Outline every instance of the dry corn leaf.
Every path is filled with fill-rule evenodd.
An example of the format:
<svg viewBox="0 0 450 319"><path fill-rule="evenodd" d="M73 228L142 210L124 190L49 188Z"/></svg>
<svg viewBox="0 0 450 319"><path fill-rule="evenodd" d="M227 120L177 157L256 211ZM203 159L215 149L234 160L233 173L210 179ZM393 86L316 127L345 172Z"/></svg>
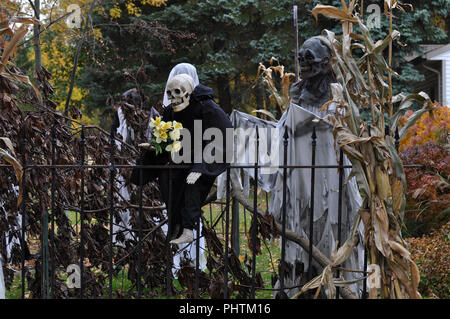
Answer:
<svg viewBox="0 0 450 319"><path fill-rule="evenodd" d="M347 11L339 9L333 6L328 5L324 5L318 4L313 8L312 13L317 22L318 20L318 15L321 14L329 18L332 18L340 20L353 22L357 22L357 20L350 14Z"/></svg>

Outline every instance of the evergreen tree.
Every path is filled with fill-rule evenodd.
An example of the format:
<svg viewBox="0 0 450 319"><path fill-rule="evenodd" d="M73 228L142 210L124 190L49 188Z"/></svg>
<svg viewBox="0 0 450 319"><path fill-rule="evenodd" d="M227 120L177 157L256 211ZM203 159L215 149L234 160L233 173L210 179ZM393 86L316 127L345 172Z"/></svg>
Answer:
<svg viewBox="0 0 450 319"><path fill-rule="evenodd" d="M292 4L298 5L299 44L311 36L318 35L324 28L339 32L340 28L335 21L319 15L317 24L310 11L318 3L341 7L341 0L323 1L315 0L305 1L233 0L197 0L180 1L168 1L167 6L158 8L142 6L140 17L123 11L121 17L111 22L110 16L96 14L94 21L101 31L101 45L96 45L93 52L95 56L84 70L82 84L89 91L88 108L104 108L107 96L117 96L131 87L139 87L147 97L146 106L155 105L161 101L166 80L170 70L176 63L189 62L196 66L202 83L213 88L220 105L228 113L234 108L250 111L262 105L264 93L262 86L253 86L259 62L267 63L273 56L292 73L294 69L294 32L292 16ZM395 10L394 29L401 31L401 41L405 47L395 43L393 65L401 76L394 78L394 93L401 91L410 92L412 82L423 81L423 77L404 57L419 49L419 44L440 43L449 43L447 28L449 18L450 0L434 0L430 1L414 1L414 11L405 14ZM383 1L364 1L362 13L366 19L370 13L366 11L369 4L378 4L381 9L381 27L371 29L376 38L383 38L389 31L389 20L383 13ZM108 12L114 5L102 2Z"/></svg>

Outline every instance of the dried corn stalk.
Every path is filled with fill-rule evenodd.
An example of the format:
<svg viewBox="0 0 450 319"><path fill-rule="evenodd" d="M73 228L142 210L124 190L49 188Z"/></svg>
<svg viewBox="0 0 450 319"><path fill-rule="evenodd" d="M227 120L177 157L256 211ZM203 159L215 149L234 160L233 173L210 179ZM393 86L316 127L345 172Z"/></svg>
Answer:
<svg viewBox="0 0 450 319"><path fill-rule="evenodd" d="M270 61L271 66L267 67L264 64L260 63L258 68L257 79L261 76L262 78L262 83L267 86L271 94L270 98L274 99L279 108L282 114L289 106L290 100L289 91L291 82L290 81L290 77L295 77L295 73L285 73L283 65L273 66L272 63L277 60L272 57ZM281 82L281 94L278 90L276 86L275 81L273 77L273 73L278 74ZM273 119L273 115L269 112L265 110L258 110L256 111L267 115L268 112Z"/></svg>
<svg viewBox="0 0 450 319"><path fill-rule="evenodd" d="M34 90L38 98L40 98L40 93L31 82L28 77L22 74L18 74L14 69L15 66L11 59L17 52L19 42L22 40L28 31L28 24L40 24L40 22L34 18L20 17L10 17L12 18L0 21L0 36L4 39L9 39L9 41L5 41L4 45L0 53L0 80L6 79L30 85ZM0 159L2 159L13 166L19 185L19 195L17 205L19 207L22 200L22 183L23 169L21 164L15 157L15 151L10 139L5 137L0 137L0 139L6 146L6 148L0 148ZM0 92L0 97L5 101L9 101L10 97L4 92ZM15 30L10 26L14 23L23 24Z"/></svg>
<svg viewBox="0 0 450 319"><path fill-rule="evenodd" d="M425 112L432 110L432 103L425 93L407 96L401 95L392 98L392 84L390 80L391 74L396 74L383 57L383 51L392 45L392 41L400 36L399 32L391 29L390 33L384 40L374 41L367 27L353 11L358 1L352 0L348 5L342 0L343 10L326 6L319 5L312 11L315 17L320 14L341 20L343 27L343 37L339 41L333 32L325 30L333 56L331 66L338 82L332 85L333 101L338 104L336 113L327 117L334 126L334 138L353 164L353 174L357 179L363 202L360 214L365 230L364 240L368 253L369 264L377 264L381 270L381 289L372 287L369 292L369 298L377 298L380 293L382 298L421 298L417 289L420 277L417 266L411 258L400 233L405 205L406 180L403 166L394 145L394 138L387 133L386 126L391 134L396 130L399 117L411 108L413 99L422 102L424 107L415 114L415 119ZM370 111L372 118L372 124L365 123L359 114L362 109ZM361 34L354 35L352 23L358 23ZM393 114L391 105L396 102L401 102L397 112ZM321 279L328 287L333 292L332 280ZM395 8L397 1L388 1L390 9ZM362 56L358 57L353 53L356 48L362 51ZM385 113L390 114L388 123L385 123ZM345 258L340 258L333 266L343 262ZM322 278L327 278L323 273Z"/></svg>

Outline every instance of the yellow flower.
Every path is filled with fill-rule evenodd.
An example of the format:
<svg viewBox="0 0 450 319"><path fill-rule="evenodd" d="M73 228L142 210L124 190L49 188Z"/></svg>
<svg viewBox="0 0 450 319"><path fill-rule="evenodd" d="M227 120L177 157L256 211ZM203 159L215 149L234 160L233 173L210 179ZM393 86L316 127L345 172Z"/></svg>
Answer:
<svg viewBox="0 0 450 319"><path fill-rule="evenodd" d="M166 131L172 127L172 122L166 122L162 121L160 125L160 130Z"/></svg>
<svg viewBox="0 0 450 319"><path fill-rule="evenodd" d="M154 132L154 134L155 138L156 136L156 141L158 144L162 142L166 142L168 137L168 134L166 132L162 131L158 131Z"/></svg>
<svg viewBox="0 0 450 319"><path fill-rule="evenodd" d="M173 121L173 125L172 125L174 130L181 130L183 127L181 123L176 121Z"/></svg>
<svg viewBox="0 0 450 319"><path fill-rule="evenodd" d="M175 141L175 142L166 146L165 150L167 151L174 152L178 152L181 148L181 142L177 141Z"/></svg>
<svg viewBox="0 0 450 319"><path fill-rule="evenodd" d="M155 119L152 118L150 122L150 127L159 127L161 123L161 119L158 115Z"/></svg>

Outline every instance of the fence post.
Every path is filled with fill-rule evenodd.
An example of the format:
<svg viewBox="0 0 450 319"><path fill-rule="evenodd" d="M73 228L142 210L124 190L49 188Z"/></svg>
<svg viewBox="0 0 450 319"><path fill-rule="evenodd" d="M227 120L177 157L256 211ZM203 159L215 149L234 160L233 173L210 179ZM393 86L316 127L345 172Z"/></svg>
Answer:
<svg viewBox="0 0 450 319"><path fill-rule="evenodd" d="M280 299L286 299L287 296L284 290L285 270L285 261L286 239L286 202L287 180L287 158L288 154L287 150L288 144L288 132L286 126L283 139L284 150L283 169L283 196L282 225L282 232L281 236L282 244L281 251L280 274L280 293L276 296Z"/></svg>
<svg viewBox="0 0 450 319"><path fill-rule="evenodd" d="M367 290L367 280L368 280L367 278L363 280L363 286L362 299L367 299L368 295ZM364 268L363 270L365 275L367 275L367 261L368 263L367 256L367 249L368 248L364 247L364 260L363 265L364 263Z"/></svg>
<svg viewBox="0 0 450 319"><path fill-rule="evenodd" d="M224 264L224 299L228 299L228 281L229 251L229 224L230 202L230 168L227 168L226 189L226 203L225 226L225 241Z"/></svg>
<svg viewBox="0 0 450 319"><path fill-rule="evenodd" d="M344 176L343 159L343 153L342 149L340 149L339 156L339 187L338 208L338 245L337 249L341 246L342 240L342 211L343 189L343 180ZM339 299L340 288L336 286L336 299ZM337 277L341 276L340 275L340 271L338 269L337 273Z"/></svg>
<svg viewBox="0 0 450 319"><path fill-rule="evenodd" d="M109 231L109 275L108 273L109 279L109 297L112 298L113 270L113 233L114 211L114 194L113 196L115 173L115 166L114 153L115 147L114 132L114 128L115 127L111 126L110 136L109 140L110 148L110 174L109 197L110 208Z"/></svg>
<svg viewBox="0 0 450 319"><path fill-rule="evenodd" d="M50 252L51 262L51 298L55 298L55 278L56 274L55 255L56 248L55 241L55 212L56 214L55 199L56 187L55 183L56 175L56 168L52 167L51 184L51 212L52 210L51 219L51 242L52 244ZM51 147L52 161L51 160L52 166L57 165L56 164L56 121L54 121L51 132Z"/></svg>
<svg viewBox="0 0 450 319"><path fill-rule="evenodd" d="M139 299L141 298L142 290L141 280L142 270L142 222L143 216L142 212L143 208L143 174L141 166L139 169L139 197L138 220L138 252L137 282L138 293L137 298Z"/></svg>
<svg viewBox="0 0 450 319"><path fill-rule="evenodd" d="M232 248L235 253L239 256L240 254L240 233L239 224L240 220L239 215L239 203L233 196L232 203L232 227L231 236Z"/></svg>
<svg viewBox="0 0 450 319"><path fill-rule="evenodd" d="M256 264L256 246L255 246L257 238L257 214L258 216L257 207L257 200L258 178L259 146L259 135L258 128L256 128L256 152L255 157L256 157L254 169L254 203L253 201L254 207L253 206L252 225L251 227L252 231L251 235L252 241L252 267L251 290L251 298L254 299L255 297L255 286Z"/></svg>
<svg viewBox="0 0 450 319"><path fill-rule="evenodd" d="M82 300L84 293L84 257L85 253L84 248L84 231L85 233L84 226L84 197L85 175L85 171L84 167L86 139L85 138L85 127L86 126L82 125L81 136L81 157L80 161L81 179L81 192L80 215L80 297Z"/></svg>
<svg viewBox="0 0 450 319"><path fill-rule="evenodd" d="M313 228L314 210L314 204L315 172L315 167L316 139L317 139L316 130L315 126L313 126L313 132L311 137L312 139L312 149L311 166L312 164L311 171L311 188L310 209L309 232L309 249L308 276L308 280L312 280L312 260L313 238L314 232Z"/></svg>
<svg viewBox="0 0 450 319"><path fill-rule="evenodd" d="M199 270L200 250L199 248L200 244L200 237L201 239L200 232L200 225L202 217L200 215L197 222L196 227L196 235L197 233L196 240L196 245L195 250L196 248L195 273L195 281L194 285L195 291L195 299L199 299Z"/></svg>
<svg viewBox="0 0 450 319"><path fill-rule="evenodd" d="M49 291L49 272L48 265L49 261L48 250L48 228L49 224L48 219L48 209L43 209L41 215L41 255L42 263L41 267L42 271L41 276L41 299L48 299Z"/></svg>
<svg viewBox="0 0 450 319"><path fill-rule="evenodd" d="M26 142L26 132L24 126L22 129L21 144L20 148L21 150L21 154L23 170L22 183L22 196L21 209L20 207L21 213L21 268L22 266L21 273L21 283L22 289L21 298L25 300L25 255L26 243L25 236L26 232L25 228L26 206L26 180L27 158L25 154L27 149L25 148Z"/></svg>
<svg viewBox="0 0 450 319"><path fill-rule="evenodd" d="M166 241L166 253L167 257L166 270L166 293L167 297L171 296L172 276L172 259L170 243L170 237L172 234L172 177L172 169L169 165L168 178L169 187L168 198L168 203L166 203L167 209L168 223Z"/></svg>

